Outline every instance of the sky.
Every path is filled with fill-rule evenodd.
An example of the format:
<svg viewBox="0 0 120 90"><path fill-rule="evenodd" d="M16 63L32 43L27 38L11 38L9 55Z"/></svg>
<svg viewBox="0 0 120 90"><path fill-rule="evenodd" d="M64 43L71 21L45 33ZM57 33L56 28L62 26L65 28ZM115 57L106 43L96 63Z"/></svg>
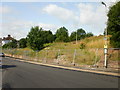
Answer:
<svg viewBox="0 0 120 90"><path fill-rule="evenodd" d="M32 1L34 0L5 0L1 2L0 3L0 38L5 37L9 34L18 40L22 38L25 38L30 31L31 27L36 26L42 27L45 30L51 30L54 35L58 28L63 27L63 26L67 28L69 33L69 35L74 31L75 31L80 28L83 28L88 34L88 32L92 32L94 35L98 35L103 34L104 30L105 26L106 28L107 15L106 15L109 9L109 7L115 3L115 1L108 0L106 3L107 7L106 9L104 5L102 5L100 1L94 2L96 1L83 1L85 2L80 1L64 0L60 2L61 1L53 0L39 0L41 1L36 0Z"/></svg>

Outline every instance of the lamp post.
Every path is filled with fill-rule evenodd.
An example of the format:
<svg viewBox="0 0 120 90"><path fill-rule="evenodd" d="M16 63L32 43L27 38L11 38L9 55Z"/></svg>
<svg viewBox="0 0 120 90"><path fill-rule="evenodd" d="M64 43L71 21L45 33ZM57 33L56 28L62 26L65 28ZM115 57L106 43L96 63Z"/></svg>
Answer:
<svg viewBox="0 0 120 90"><path fill-rule="evenodd" d="M104 37L105 41L104 50L104 57L105 55L104 60L104 67L107 68L107 55L108 51L107 38L107 27L105 27L105 33ZM107 15L107 5L103 2L100 3L103 4L105 7L105 11Z"/></svg>

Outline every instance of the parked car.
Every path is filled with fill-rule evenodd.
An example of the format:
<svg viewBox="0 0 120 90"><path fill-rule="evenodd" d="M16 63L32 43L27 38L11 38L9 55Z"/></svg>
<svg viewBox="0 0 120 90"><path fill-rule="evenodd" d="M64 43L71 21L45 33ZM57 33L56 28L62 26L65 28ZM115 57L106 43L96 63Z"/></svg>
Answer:
<svg viewBox="0 0 120 90"><path fill-rule="evenodd" d="M5 54L4 53L0 53L0 57L5 57Z"/></svg>

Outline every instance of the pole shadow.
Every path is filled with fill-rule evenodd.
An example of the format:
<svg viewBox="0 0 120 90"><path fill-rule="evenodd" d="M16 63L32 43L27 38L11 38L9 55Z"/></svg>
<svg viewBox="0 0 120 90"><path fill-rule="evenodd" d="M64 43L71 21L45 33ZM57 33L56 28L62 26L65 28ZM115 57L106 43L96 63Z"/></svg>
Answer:
<svg viewBox="0 0 120 90"><path fill-rule="evenodd" d="M16 67L16 65L2 65L2 69L12 68Z"/></svg>

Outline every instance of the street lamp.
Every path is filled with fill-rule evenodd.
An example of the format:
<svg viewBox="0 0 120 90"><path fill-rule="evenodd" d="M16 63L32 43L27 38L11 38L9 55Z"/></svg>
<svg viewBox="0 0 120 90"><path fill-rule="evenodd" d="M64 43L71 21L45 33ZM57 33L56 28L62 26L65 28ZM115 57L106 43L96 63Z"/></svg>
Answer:
<svg viewBox="0 0 120 90"><path fill-rule="evenodd" d="M104 59L105 59L104 63L104 67L107 68L107 55L108 51L107 38L107 26L105 29L105 33L104 37L105 41L104 50L104 55L105 55ZM107 5L103 2L100 3L103 4L105 7L106 11L105 11L107 15Z"/></svg>

